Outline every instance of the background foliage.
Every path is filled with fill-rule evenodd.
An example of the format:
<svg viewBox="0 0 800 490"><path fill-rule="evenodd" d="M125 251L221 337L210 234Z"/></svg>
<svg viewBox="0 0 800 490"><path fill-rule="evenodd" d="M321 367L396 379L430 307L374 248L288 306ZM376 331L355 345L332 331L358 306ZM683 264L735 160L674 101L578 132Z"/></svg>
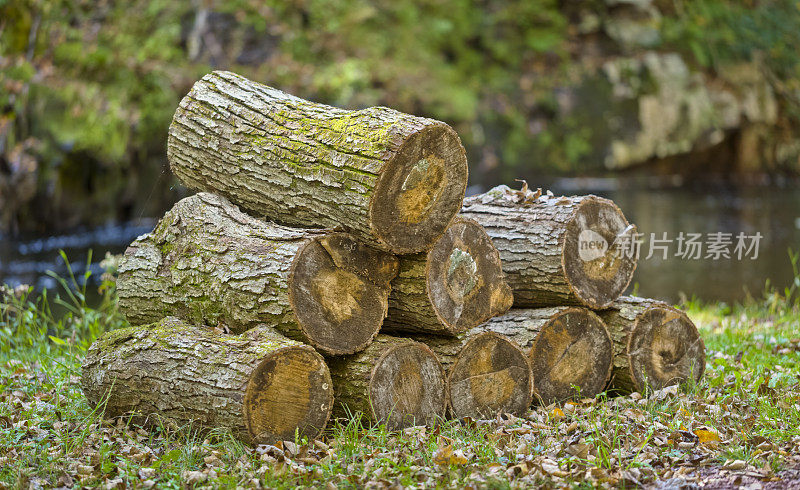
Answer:
<svg viewBox="0 0 800 490"><path fill-rule="evenodd" d="M379 104L448 121L457 129L467 147L475 179L492 172L507 178L533 171L568 172L597 170L601 165L592 153L593 128L585 119L562 110L562 87L573 84L605 58L629 51L589 24L606 25L626 3L650 6L650 1L593 0L585 2L482 0L279 0L252 0L175 2L164 0L0 0L0 177L0 199L5 201L0 223L7 229L21 223L72 225L89 220L154 215L175 198L169 178L163 178L166 130L178 101L196 79L213 68L230 69L301 96L328 103L355 108ZM800 7L796 1L666 0L653 2L662 14L652 22L660 34L648 48L683 52L691 62L712 72L724 63L764 58L782 103L797 114L800 73ZM599 94L608 87L595 86L589 92Z"/></svg>

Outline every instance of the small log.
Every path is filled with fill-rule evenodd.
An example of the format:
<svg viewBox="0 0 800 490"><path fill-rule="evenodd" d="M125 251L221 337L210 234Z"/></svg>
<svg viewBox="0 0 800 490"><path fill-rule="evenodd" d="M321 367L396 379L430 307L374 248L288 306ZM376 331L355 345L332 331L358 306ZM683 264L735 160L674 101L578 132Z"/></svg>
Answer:
<svg viewBox="0 0 800 490"><path fill-rule="evenodd" d="M247 210L284 224L305 227L341 227L369 243L399 253L425 252L445 230L460 208L467 182L467 164L465 151L456 132L443 122L409 115L381 106L356 111L344 110L304 100L229 72L215 71L198 81L180 103L169 130L167 153L173 173L191 189L219 193Z"/></svg>
<svg viewBox="0 0 800 490"><path fill-rule="evenodd" d="M202 428L229 428L237 438L252 444L264 444L286 439L293 440L296 432L312 439L319 435L327 423L333 404L333 393L330 375L322 357L309 346L287 339L268 327L258 327L240 335L214 333L211 328L190 326L173 316L152 324L111 331L92 344L82 365L82 385L84 393L92 408L100 405L106 416L133 415L143 423L153 423L159 416L178 423L196 422Z"/></svg>
<svg viewBox="0 0 800 490"><path fill-rule="evenodd" d="M670 385L683 383L693 378L699 382L705 370L705 345L695 325L684 312L657 300L625 296L614 302L610 308L599 313L607 325L614 344L613 372L611 387L622 392L639 392L644 393L646 389L657 390Z"/></svg>
<svg viewBox="0 0 800 490"><path fill-rule="evenodd" d="M479 327L454 338L438 336L420 335L412 338L428 345L442 363L447 373L447 384L448 404L451 414L455 417L489 418L501 413L524 415L532 403L532 383L531 368L527 355L513 342L506 337L495 332L482 332Z"/></svg>
<svg viewBox="0 0 800 490"><path fill-rule="evenodd" d="M445 374L441 364L433 352L425 345L408 339L379 335L371 345L357 354L350 356L339 356L328 359L336 400L333 415L340 417L346 417L359 411L372 422L383 423L392 430L417 425L429 425L445 415L446 402L445 385Z"/></svg>
<svg viewBox="0 0 800 490"><path fill-rule="evenodd" d="M378 332L386 314L390 280L397 272L397 260L393 255L364 246L350 235L326 230L289 228L262 221L245 214L223 197L205 192L180 200L160 221L153 232L139 238L129 247L120 266L117 286L120 308L132 325L149 323L173 314L194 324L219 325L238 333L261 324L272 326L288 337L308 343L328 354L353 353L367 346Z"/></svg>
<svg viewBox="0 0 800 490"><path fill-rule="evenodd" d="M457 218L451 226L428 253L401 257L399 272L391 284L392 288L389 298L389 314L384 324L385 331L413 332L446 335L454 335L472 328L492 317L507 311L513 300L511 291L505 280L497 251L481 226L469 219Z"/></svg>
<svg viewBox="0 0 800 490"><path fill-rule="evenodd" d="M493 318L480 328L502 334L521 346L528 354L532 370L534 396L544 405L573 398L591 398L603 391L611 374L613 347L606 325L595 313L585 308L569 307L553 307L537 309L513 309L503 316Z"/></svg>
<svg viewBox="0 0 800 490"><path fill-rule="evenodd" d="M532 307L574 305L598 309L606 307L626 289L633 275L636 265L635 255L623 250L626 237L630 244L635 229L612 201L594 196L556 197L536 194L527 190L514 191L505 186L499 186L484 194L466 198L461 215L474 219L483 226L500 254L507 280L513 291L515 307Z"/></svg>

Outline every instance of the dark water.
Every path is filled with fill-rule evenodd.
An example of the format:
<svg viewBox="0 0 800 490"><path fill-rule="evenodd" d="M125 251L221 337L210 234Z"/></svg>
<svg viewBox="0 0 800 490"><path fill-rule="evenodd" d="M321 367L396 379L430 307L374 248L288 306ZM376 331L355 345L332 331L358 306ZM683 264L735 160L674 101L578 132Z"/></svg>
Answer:
<svg viewBox="0 0 800 490"><path fill-rule="evenodd" d="M731 302L744 299L748 293L759 298L767 280L779 288L787 287L794 279L788 250L800 251L800 185L793 183L762 185L738 185L717 181L710 181L687 184L677 177L672 179L631 178L623 179L555 180L550 187L557 194L574 194L593 193L614 200L628 218L644 235L640 258L630 291L637 286L639 295L677 301L682 297ZM709 233L730 233L732 243L728 248L732 258L706 258L707 246L702 249L702 258L697 260L675 256L678 251L677 237L681 233L703 233L703 241L707 243ZM754 254L740 260L735 256L736 237L741 233L750 236L761 233L757 258L751 259ZM671 243L667 243L668 256L665 261L658 250L648 259L651 232L660 240L665 231Z"/></svg>
<svg viewBox="0 0 800 490"><path fill-rule="evenodd" d="M536 184L550 189L557 194L593 193L613 199L646 237L634 281L640 294L675 301L683 294L709 300L735 301L745 298L748 291L756 296L761 293L767 280L780 287L788 285L793 279L787 249L800 250L800 185L760 185L738 186L716 183L685 185L679 180L672 181L612 178L608 179L562 179ZM93 260L89 266L98 281L101 271L99 265L106 252L120 253L138 236L151 230L155 220L140 221L91 229L75 230L69 234L54 236L25 236L14 238L0 236L0 281L11 285L32 284L39 289L56 287L56 283L47 273L48 269L64 276L66 267L58 252L64 249L77 275L84 274L88 249L93 249ZM678 245L674 242L668 246L670 255L665 261L659 254L647 260L649 233L656 233L659 239L664 231L668 239L675 239L679 233L731 233L734 238L741 232L750 235L760 232L762 236L757 259L709 259L691 260L674 257ZM470 188L476 193L480 188Z"/></svg>

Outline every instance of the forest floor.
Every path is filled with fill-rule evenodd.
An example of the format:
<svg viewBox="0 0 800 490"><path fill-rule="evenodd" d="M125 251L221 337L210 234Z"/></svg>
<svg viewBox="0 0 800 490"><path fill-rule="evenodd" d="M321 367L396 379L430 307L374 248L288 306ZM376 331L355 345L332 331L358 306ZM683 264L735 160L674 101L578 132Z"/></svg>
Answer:
<svg viewBox="0 0 800 490"><path fill-rule="evenodd" d="M0 489L52 487L160 488L205 486L216 487L453 487L462 488L638 486L661 488L800 488L800 302L796 298L796 287L736 306L690 302L683 305L698 326L707 345L707 371L699 384L641 394L600 397L533 409L523 417L502 416L489 420L448 420L430 428L416 427L397 432L346 420L332 421L321 439L285 441L274 446L246 447L224 432L201 432L190 426L137 427L124 418L106 419L88 406L80 388L80 364L89 338L123 323L107 284L107 300L98 308L87 308L80 288L57 298L32 300L26 291L3 289L0 300ZM55 316L51 306L66 312Z"/></svg>

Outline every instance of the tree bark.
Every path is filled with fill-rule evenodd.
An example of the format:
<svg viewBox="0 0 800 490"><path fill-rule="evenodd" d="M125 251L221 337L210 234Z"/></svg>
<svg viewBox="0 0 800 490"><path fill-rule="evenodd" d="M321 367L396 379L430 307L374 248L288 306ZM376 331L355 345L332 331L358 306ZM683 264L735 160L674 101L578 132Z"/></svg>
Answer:
<svg viewBox="0 0 800 490"><path fill-rule="evenodd" d="M507 314L492 319L480 328L502 334L521 346L528 354L532 369L534 396L544 405L573 398L591 398L603 391L610 377L613 354L612 342L605 324L595 313L585 308L567 307L552 307L537 309L512 309Z"/></svg>
<svg viewBox="0 0 800 490"><path fill-rule="evenodd" d="M180 103L170 126L167 149L172 171L188 186L194 189L219 193L246 209L281 223L297 226L343 228L366 242L399 253L425 252L445 230L460 208L467 182L467 166L465 152L455 131L443 122L408 115L383 107L349 111L307 101L228 72L216 71L199 80Z"/></svg>
<svg viewBox="0 0 800 490"><path fill-rule="evenodd" d="M372 422L385 423L390 430L417 425L429 425L445 415L446 401L445 387L446 383L444 370L433 352L425 345L408 339L379 335L372 344L360 353L350 356L339 356L328 359L332 377L336 401L334 409L334 416L346 417L361 411Z"/></svg>
<svg viewBox="0 0 800 490"><path fill-rule="evenodd" d="M705 369L705 345L696 327L684 312L657 300L625 296L617 300L610 308L599 313L607 325L614 344L613 372L611 387L622 392L643 392L647 389L657 390L669 385L683 383L692 379L699 382Z"/></svg>
<svg viewBox="0 0 800 490"><path fill-rule="evenodd" d="M223 325L238 333L261 324L272 326L285 335L308 343L328 354L353 353L367 346L378 332L386 313L390 281L397 272L397 260L393 255L364 246L349 235L326 230L290 228L259 220L244 213L224 198L209 193L201 193L181 200L167 213L152 233L140 237L129 247L119 268L118 291L121 310L133 325L148 323L172 315L196 324Z"/></svg>
<svg viewBox="0 0 800 490"><path fill-rule="evenodd" d="M472 220L457 218L451 226L428 253L401 257L399 273L393 281L389 301L389 314L384 324L385 331L414 332L447 335L454 335L472 328L492 317L507 311L513 301L511 291L504 278L499 255L481 226Z"/></svg>
<svg viewBox="0 0 800 490"><path fill-rule="evenodd" d="M112 331L99 338L88 350L82 369L82 388L91 406L100 406L107 417L136 413L137 418L153 423L159 416L179 423L194 422L204 428L226 428L243 441L254 444L270 443L295 437L295 431L310 438L316 438L325 427L333 404L333 391L329 371L321 356L310 347L284 337L267 327L259 327L240 335L214 333L210 328L190 326L173 316L149 325Z"/></svg>
<svg viewBox="0 0 800 490"><path fill-rule="evenodd" d="M635 227L629 224L620 210L612 201L594 196L555 197L526 190L514 191L505 186L499 186L484 194L466 198L461 215L474 219L484 227L501 256L503 268L514 295L514 307L529 307L575 305L598 309L606 307L626 289L633 275L636 265L635 255L625 249L635 236Z"/></svg>
<svg viewBox="0 0 800 490"><path fill-rule="evenodd" d="M489 418L499 413L510 413L523 416L531 405L532 397L532 386L531 367L526 354L514 343L506 337L494 332L484 332L477 328L454 337L419 335L412 338L428 345L442 363L447 373L447 384L448 404L451 414L455 417Z"/></svg>

